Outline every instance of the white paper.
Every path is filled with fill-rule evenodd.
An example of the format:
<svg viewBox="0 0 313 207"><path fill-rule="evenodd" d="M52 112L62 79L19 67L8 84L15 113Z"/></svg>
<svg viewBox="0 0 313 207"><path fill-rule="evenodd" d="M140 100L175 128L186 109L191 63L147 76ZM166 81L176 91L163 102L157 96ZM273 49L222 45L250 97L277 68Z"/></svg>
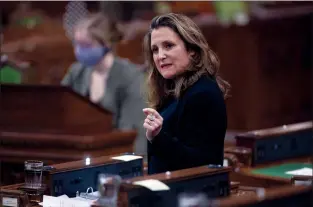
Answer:
<svg viewBox="0 0 313 207"><path fill-rule="evenodd" d="M69 198L72 200L77 201L81 201L89 204L87 205L89 206L93 203L95 203L93 202L97 200L92 200L80 197L76 197L74 198Z"/></svg>
<svg viewBox="0 0 313 207"><path fill-rule="evenodd" d="M57 197L58 198L68 198L66 199L70 198L66 195L62 195Z"/></svg>
<svg viewBox="0 0 313 207"><path fill-rule="evenodd" d="M223 164L224 167L228 167L229 165L229 163L227 159L224 159Z"/></svg>
<svg viewBox="0 0 313 207"><path fill-rule="evenodd" d="M18 202L17 198L5 197L3 197L2 200L2 206L14 207L18 207Z"/></svg>
<svg viewBox="0 0 313 207"><path fill-rule="evenodd" d="M100 198L100 194L99 191L94 191L96 192L89 193L89 195L94 196Z"/></svg>
<svg viewBox="0 0 313 207"><path fill-rule="evenodd" d="M111 159L119 160L124 161L129 161L139 159L143 158L141 157L143 156L131 155L124 155L120 156L112 157Z"/></svg>
<svg viewBox="0 0 313 207"><path fill-rule="evenodd" d="M90 207L90 202L86 201L87 200L82 200L67 198L64 196L57 197L49 196L44 195L43 198L43 202L39 204L42 205L44 207Z"/></svg>
<svg viewBox="0 0 313 207"><path fill-rule="evenodd" d="M313 175L312 170L312 168L309 168L305 167L303 168L291 171L286 172L286 174L296 175L311 176Z"/></svg>
<svg viewBox="0 0 313 207"><path fill-rule="evenodd" d="M158 180L151 179L147 179L149 180L137 181L133 182L134 185L137 185L145 187L151 190L152 191L163 191L171 189L168 186L162 182Z"/></svg>

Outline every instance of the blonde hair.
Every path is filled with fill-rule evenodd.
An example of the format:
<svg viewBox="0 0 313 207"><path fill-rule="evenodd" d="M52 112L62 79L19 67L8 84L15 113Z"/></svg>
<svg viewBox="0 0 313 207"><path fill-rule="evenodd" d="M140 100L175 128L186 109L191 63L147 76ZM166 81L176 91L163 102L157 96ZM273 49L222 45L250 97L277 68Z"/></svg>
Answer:
<svg viewBox="0 0 313 207"><path fill-rule="evenodd" d="M151 107L158 109L162 104L165 97L172 95L177 98L190 86L194 83L203 75L209 75L215 79L220 89L223 93L225 99L227 96L230 88L230 84L224 80L218 75L219 65L219 61L217 55L212 51L198 26L189 18L184 15L172 13L156 16L151 22L149 31L145 36L143 46L149 72L147 80L147 85L149 89L147 92L148 101ZM173 30L181 39L184 43L187 50L194 52L190 65L185 73L174 80L168 80L163 78L155 66L151 49L151 31L160 27L167 27Z"/></svg>
<svg viewBox="0 0 313 207"><path fill-rule="evenodd" d="M101 43L102 44L107 44L111 46L116 44L117 43L121 40L122 40L123 36L122 32L118 30L117 22L101 13L95 13L90 15L86 18L84 18L77 23L74 31L82 29L86 29L89 34L91 38Z"/></svg>

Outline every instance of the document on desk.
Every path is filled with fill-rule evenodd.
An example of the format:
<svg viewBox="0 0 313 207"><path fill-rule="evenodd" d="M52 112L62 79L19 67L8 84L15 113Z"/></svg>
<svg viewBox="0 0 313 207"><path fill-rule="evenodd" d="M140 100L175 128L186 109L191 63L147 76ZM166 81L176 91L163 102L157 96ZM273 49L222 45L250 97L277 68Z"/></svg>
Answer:
<svg viewBox="0 0 313 207"><path fill-rule="evenodd" d="M43 198L43 202L39 204L44 207L90 207L91 203L93 202L92 200L82 199L70 198L65 195L58 197L48 196L44 195Z"/></svg>
<svg viewBox="0 0 313 207"><path fill-rule="evenodd" d="M312 170L312 168L305 167L303 168L291 171L286 172L286 174L305 176L311 176L313 175Z"/></svg>
<svg viewBox="0 0 313 207"><path fill-rule="evenodd" d="M141 159L142 157L143 156L131 155L123 155L121 156L111 157L111 159L119 160L123 161L127 161L125 162L134 160L138 159Z"/></svg>
<svg viewBox="0 0 313 207"><path fill-rule="evenodd" d="M158 180L152 179L147 179L149 180L136 181L132 183L135 185L137 185L145 187L151 190L152 191L161 191L170 190L170 189L167 185L162 182Z"/></svg>

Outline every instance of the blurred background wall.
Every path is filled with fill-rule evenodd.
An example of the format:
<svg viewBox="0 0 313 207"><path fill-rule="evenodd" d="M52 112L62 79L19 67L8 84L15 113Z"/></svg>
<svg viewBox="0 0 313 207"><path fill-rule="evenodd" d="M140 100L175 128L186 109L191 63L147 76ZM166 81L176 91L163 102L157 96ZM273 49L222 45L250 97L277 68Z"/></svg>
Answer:
<svg viewBox="0 0 313 207"><path fill-rule="evenodd" d="M210 45L218 55L221 61L220 71L224 78L232 84L231 98L227 99L228 121L229 129L239 131L257 129L309 120L311 120L312 80L312 15L313 7L312 2L221 2L153 2L111 2L107 1L99 2L89 1L85 3L89 11L102 11L118 21L125 34L125 39L116 47L116 53L121 56L144 66L144 61L142 53L142 39L149 25L151 18L160 13L175 12L187 14L198 24L205 35ZM47 84L58 85L69 66L75 60L70 40L65 35L62 19L68 1L58 2L20 2L0 1L3 40L0 72L14 70L13 74L18 74L19 78L9 78L9 82L14 81L20 84ZM1 79L2 84L8 80Z"/></svg>

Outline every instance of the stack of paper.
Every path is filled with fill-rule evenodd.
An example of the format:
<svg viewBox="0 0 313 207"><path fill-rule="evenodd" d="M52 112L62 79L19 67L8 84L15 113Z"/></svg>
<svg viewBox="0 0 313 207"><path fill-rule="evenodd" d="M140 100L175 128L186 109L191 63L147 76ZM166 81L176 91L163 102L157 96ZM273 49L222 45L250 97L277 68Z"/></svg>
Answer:
<svg viewBox="0 0 313 207"><path fill-rule="evenodd" d="M38 203L44 207L90 207L91 203L95 202L92 200L85 199L80 197L72 198L67 197L69 196L64 195L57 197L43 195L43 203Z"/></svg>
<svg viewBox="0 0 313 207"><path fill-rule="evenodd" d="M309 168L305 167L303 168L291 171L286 172L286 174L296 175L311 176L313 175L312 170L312 168Z"/></svg>
<svg viewBox="0 0 313 207"><path fill-rule="evenodd" d="M124 161L130 161L142 158L142 156L132 155L123 155L121 156L111 157L111 159L119 160Z"/></svg>
<svg viewBox="0 0 313 207"><path fill-rule="evenodd" d="M152 191L161 191L170 190L170 189L167 185L162 182L158 180L150 179L146 180L145 180L133 182L134 185L139 185L147 188L151 190Z"/></svg>

